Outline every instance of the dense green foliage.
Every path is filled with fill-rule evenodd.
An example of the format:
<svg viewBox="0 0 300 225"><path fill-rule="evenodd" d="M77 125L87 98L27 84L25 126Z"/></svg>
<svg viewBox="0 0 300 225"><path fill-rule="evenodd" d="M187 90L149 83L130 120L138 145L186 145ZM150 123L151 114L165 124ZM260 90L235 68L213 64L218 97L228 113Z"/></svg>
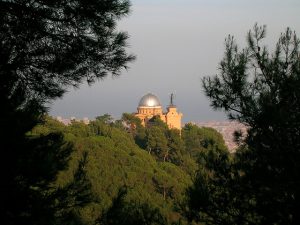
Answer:
<svg viewBox="0 0 300 225"><path fill-rule="evenodd" d="M153 117L150 127L143 127L140 120L130 114L124 114L122 119L115 121L107 114L98 117L88 125L73 121L71 125L66 126L46 116L45 104L61 96L69 86L77 86L84 81L92 83L108 74L118 75L135 57L126 53L127 33L116 31L116 21L129 14L129 0L43 0L37 1L21 0L1 1L0 3L0 78L1 162L1 175L0 210L1 224L56 224L187 224L186 219L215 224L249 224L253 223L272 224L278 223L291 224L296 222L299 184L294 180L299 180L299 125L294 122L299 120L299 64L298 38L293 39L290 30L281 38L274 56L270 59L264 48L262 52L253 37L259 39L263 37L264 30L255 29L255 35L249 34L249 49L239 54L231 38L227 44L227 55L221 65L223 79L207 80L205 88L215 107L224 108L230 113L230 117L249 124L251 128L245 145L234 158L229 154L220 135L215 130L188 124L181 131L170 129L159 118ZM248 84L246 66L254 60L255 82ZM256 73L258 67L262 73Z"/></svg>
<svg viewBox="0 0 300 225"><path fill-rule="evenodd" d="M218 151L212 157L210 156L205 160L210 162L198 174L193 186L189 190L189 218L209 224L299 224L300 168L300 71L300 53L299 49L300 41L295 34L289 29L282 33L272 55L262 43L266 32L266 27L260 27L256 25L253 30L248 33L248 46L240 51L230 35L226 41L226 47L224 59L220 62L220 74L212 78L208 77L203 80L205 92L210 99L214 108L224 110L230 119L238 120L249 127L248 134L244 140L238 132L236 138L243 144L232 159L222 152Z"/></svg>
<svg viewBox="0 0 300 225"><path fill-rule="evenodd" d="M108 115L100 116L88 126L75 121L69 126L65 126L54 120L44 116L46 111L45 104L61 96L69 86L77 86L84 81L91 83L109 74L117 75L135 57L126 53L127 34L116 30L116 22L129 13L129 0L66 0L40 1L14 0L12 1L0 1L0 113L1 127L0 132L2 151L0 167L2 182L0 196L1 224L95 224L164 224L182 220L181 209L185 190L191 183L191 178L196 170L196 155L186 153L189 148L176 130L169 130L164 123L156 118L153 119L153 126L145 128L138 119L129 114L124 114L122 120L115 121Z"/></svg>
<svg viewBox="0 0 300 225"><path fill-rule="evenodd" d="M70 156L74 146L67 144L60 133L49 133L42 137L26 135L40 120L46 110L45 104L61 96L69 86L77 86L84 81L90 83L109 74L117 75L134 57L126 53L126 46L127 34L116 30L116 22L129 13L129 2L125 0L41 0L37 1L23 0L14 0L8 1L0 0L0 102L1 106L0 115L1 158L0 167L2 182L0 194L0 200L1 224L81 224L77 211L91 200L89 193L89 183L86 179L83 165L79 165L71 181L62 188L55 188L52 184L56 179L59 172L67 167Z"/></svg>
<svg viewBox="0 0 300 225"><path fill-rule="evenodd" d="M126 190L122 189L121 188L116 198L114 198L111 207L106 211L105 211L100 220L99 219L100 224L115 225L128 225L126 224L135 225L161 225L168 224L166 220L160 213L158 208L153 209L148 203L143 203L143 204L135 202L126 203L124 199L126 195Z"/></svg>
<svg viewBox="0 0 300 225"><path fill-rule="evenodd" d="M95 220L102 224L118 224L121 220L126 225L126 221L131 224L169 224L185 220L182 213L182 206L185 201L185 191L191 184L193 176L197 168L196 162L202 154L206 154L216 148L226 150L223 139L215 130L208 128L200 128L194 125L187 124L182 131L187 138L192 129L197 133L198 146L193 145L193 150L198 153L191 154L188 150L192 144L181 136L179 130L170 130L156 118L153 122L153 127L139 128L133 124L128 127L128 117L139 123L140 121L131 118L128 114L124 114L124 121L113 121L109 115L100 116L88 125L79 122L73 121L71 125L66 126L48 117L46 124L35 127L30 135L35 136L46 135L59 132L63 134L64 140L73 145L73 150L68 168L61 172L53 184L58 187L63 187L71 181L74 172L78 166L78 160L87 155L85 167L87 178L90 182L93 197L95 201L79 210L79 214L82 221L91 225ZM148 146L153 145L152 135L160 138L154 141L159 146L164 145L165 151L169 152L167 157L158 146L150 152ZM135 138L140 141L138 132L144 133L144 148L140 148ZM154 128L157 133L151 133ZM124 215L133 215L128 218Z"/></svg>

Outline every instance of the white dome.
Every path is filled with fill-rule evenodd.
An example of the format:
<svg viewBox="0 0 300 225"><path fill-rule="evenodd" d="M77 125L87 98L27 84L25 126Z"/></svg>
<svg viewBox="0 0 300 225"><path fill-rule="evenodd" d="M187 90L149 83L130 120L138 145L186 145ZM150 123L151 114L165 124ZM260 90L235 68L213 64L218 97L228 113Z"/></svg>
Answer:
<svg viewBox="0 0 300 225"><path fill-rule="evenodd" d="M139 103L139 107L161 107L160 101L159 101L158 97L150 93L149 93L145 95L141 98L141 99Z"/></svg>

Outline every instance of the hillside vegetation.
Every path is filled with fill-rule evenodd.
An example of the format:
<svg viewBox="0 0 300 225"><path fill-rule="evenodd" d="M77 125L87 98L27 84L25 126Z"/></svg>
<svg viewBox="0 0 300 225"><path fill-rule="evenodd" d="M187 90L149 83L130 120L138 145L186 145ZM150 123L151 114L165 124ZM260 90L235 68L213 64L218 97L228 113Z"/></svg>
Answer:
<svg viewBox="0 0 300 225"><path fill-rule="evenodd" d="M84 168L87 179L90 184L90 194L93 198L92 203L77 210L83 221L92 224L96 219L100 224L109 223L105 219L115 201L122 199L123 203L118 205L132 211L147 208L144 214L151 212L157 216L157 220L150 224L169 224L183 219L181 206L185 199L186 189L192 184L192 180L197 169L197 160L200 154L218 149L226 150L222 136L214 130L209 128L200 128L189 123L182 129L182 134L177 130L169 130L164 123L157 118L154 119L153 127L145 128L141 125L139 120L129 114L124 114L122 120L114 121L107 115L98 117L88 125L73 121L71 125L67 126L47 116L43 125L37 125L29 135L33 137L47 136L52 133L60 133L63 137L64 142L72 145L72 152L68 163L68 167L59 173L53 185L57 187L64 187L71 182L82 158L86 157ZM120 210L117 215L122 217Z"/></svg>

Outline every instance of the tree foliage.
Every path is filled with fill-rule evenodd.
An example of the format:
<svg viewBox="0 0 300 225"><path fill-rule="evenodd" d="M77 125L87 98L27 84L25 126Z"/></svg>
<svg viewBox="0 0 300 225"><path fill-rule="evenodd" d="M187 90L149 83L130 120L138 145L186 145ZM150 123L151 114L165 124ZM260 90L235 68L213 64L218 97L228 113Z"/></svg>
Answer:
<svg viewBox="0 0 300 225"><path fill-rule="evenodd" d="M153 151L150 155L147 148L141 149L134 138L139 135L137 130L131 131L128 126L129 122L124 120L121 128L118 121L112 119L106 113L87 125L81 122L73 121L70 125L66 126L49 117L45 117L46 123L35 127L30 135L37 136L42 135L46 136L52 133L62 132L65 143L72 144L73 148L67 168L59 173L53 185L56 187L67 188L72 180L74 172L79 165L78 161L88 153L88 159L84 167L86 176L90 183L91 196L94 202L75 209L77 217L82 223L94 224L96 219L100 224L111 224L126 223L145 224L145 219L150 224L161 224L183 223L185 219L179 208L184 202L185 189L190 185L196 168L196 161L203 165L213 158L211 151L217 151L224 141L219 143L218 134L215 130L193 126L198 132L197 138L205 143L215 143L211 145L202 144L199 148L197 157L191 157L186 149L189 149L189 143L185 144L185 140L180 134L178 130L168 129L159 121L144 129L146 131L145 144L150 145L148 132L156 131L152 134L164 140L154 139L155 146L160 150L162 144L168 151L168 157L164 160L166 151ZM131 121L136 121L132 116L128 115ZM124 190L125 186L126 194L119 190ZM202 154L202 160L198 157ZM131 218L125 215L132 215Z"/></svg>
<svg viewBox="0 0 300 225"><path fill-rule="evenodd" d="M149 153L149 154L153 154L159 159L165 161L168 155L169 149L167 143L168 142L162 130L159 128L155 126L153 126L147 129L147 147L146 147Z"/></svg>
<svg viewBox="0 0 300 225"><path fill-rule="evenodd" d="M174 206L183 200L184 196L184 191L191 183L190 177L180 167L168 162L163 162L139 147L135 142L130 133L112 123L106 124L98 120L93 121L88 125L81 123L75 122L68 126L59 123L55 123L54 119L48 118L46 124L35 127L32 133L38 136L40 131L45 135L63 129L64 138L68 143L72 143L74 150L71 155L71 159L68 164L68 168L60 172L54 185L60 187L67 187L69 182L72 181L73 174L78 166L78 160L82 158L86 152L89 157L85 165L86 175L91 185L92 196L96 200L91 204L86 205L78 210L80 217L84 223L93 224L97 218L105 224L118 224L120 220L143 224L146 217L149 219L149 224L159 224L158 219L170 223L176 221L177 218L183 218L180 214L174 210ZM119 192L123 187L127 187L126 196L123 192L121 200L115 199ZM126 215L132 215L134 218L127 218ZM150 220L151 215L155 216Z"/></svg>
<svg viewBox="0 0 300 225"><path fill-rule="evenodd" d="M1 190L1 218L4 224L54 224L81 223L79 214L69 213L62 216L61 212L67 209L73 212L76 208L58 196L52 198L55 194L62 193L67 200L73 192L64 192L52 186L52 182L56 179L60 171L67 167L70 152L62 152L65 144L60 134L50 134L32 137L28 133L41 119L46 109L45 104L56 98L61 97L69 86L77 86L84 81L91 83L109 74L118 75L122 68L127 68L128 63L135 58L126 53L126 47L127 33L116 31L116 22L129 13L129 1L125 0L69 0L65 1L57 0L50 1L46 0L35 1L25 0L17 0L7 1L1 0L0 5L0 101L1 105L0 116L1 127L0 131L1 143L1 175L3 184ZM81 175L73 178L80 179L79 183L88 189L88 182ZM74 189L83 190L77 185L72 185ZM47 128L41 128L45 132ZM79 194L76 198L81 199ZM60 221L59 217L65 219Z"/></svg>
<svg viewBox="0 0 300 225"><path fill-rule="evenodd" d="M1 68L1 81L7 83L7 97L16 95L19 90L29 99L40 99L45 100L61 96L67 85L77 85L85 79L89 82L93 82L97 79L103 77L108 73L118 74L122 67L127 67L127 63L134 58L125 52L127 33L115 31L116 21L128 14L129 10L129 1L109 0L101 1L97 0L87 1L83 0L53 1L37 1L17 0L15 1L0 1L0 14L1 24L0 28Z"/></svg>
<svg viewBox="0 0 300 225"><path fill-rule="evenodd" d="M300 118L300 65L299 38L288 28L281 35L272 54L262 43L266 33L266 28L255 25L253 30L249 31L247 38L248 47L240 50L231 35L225 40L225 55L220 64L220 74L212 78L207 77L202 80L206 95L210 98L213 108L222 109L227 113L229 118L243 123L249 126L248 133L243 145L236 154L232 163L225 163L224 167L226 178L222 183L216 184L213 179L206 179L204 187L198 190L210 189L209 197L218 201L208 201L208 205L215 209L203 208L197 208L196 212L209 214L208 218L203 217L198 219L217 224L299 224L299 194L300 186L299 182L300 148L299 124ZM214 177L220 178L224 176L224 171L214 170ZM205 179L204 175L198 179ZM214 190L210 188L213 184ZM231 197L223 199L224 196ZM195 184L199 189L200 185Z"/></svg>
<svg viewBox="0 0 300 225"><path fill-rule="evenodd" d="M122 117L122 121L126 124L126 128L131 134L134 138L136 142L141 148L145 148L146 146L145 142L146 132L145 128L142 124L141 120L133 115L134 114L124 113L123 113Z"/></svg>
<svg viewBox="0 0 300 225"><path fill-rule="evenodd" d="M167 224L166 218L162 216L158 208L152 208L149 204L145 203L141 204L137 202L132 201L130 202L126 202L125 197L127 193L127 189L120 189L117 196L113 200L112 205L104 212L102 218L98 221L102 225L125 225L129 224L134 225L163 225Z"/></svg>
<svg viewBox="0 0 300 225"><path fill-rule="evenodd" d="M220 149L227 152L227 148L223 139L222 135L215 130L211 128L201 127L201 128L196 125L194 125L190 123L189 123L184 126L182 131L183 139L185 143L187 153L196 160L198 160L199 154L213 149L216 148Z"/></svg>

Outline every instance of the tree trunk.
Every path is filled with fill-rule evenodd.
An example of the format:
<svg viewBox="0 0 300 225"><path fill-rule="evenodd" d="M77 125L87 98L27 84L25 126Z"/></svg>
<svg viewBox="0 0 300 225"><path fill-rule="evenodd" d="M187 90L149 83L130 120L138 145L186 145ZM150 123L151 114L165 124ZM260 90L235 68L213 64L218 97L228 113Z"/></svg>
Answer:
<svg viewBox="0 0 300 225"><path fill-rule="evenodd" d="M163 161L165 162L168 156L168 150L165 155L164 153L164 156Z"/></svg>

